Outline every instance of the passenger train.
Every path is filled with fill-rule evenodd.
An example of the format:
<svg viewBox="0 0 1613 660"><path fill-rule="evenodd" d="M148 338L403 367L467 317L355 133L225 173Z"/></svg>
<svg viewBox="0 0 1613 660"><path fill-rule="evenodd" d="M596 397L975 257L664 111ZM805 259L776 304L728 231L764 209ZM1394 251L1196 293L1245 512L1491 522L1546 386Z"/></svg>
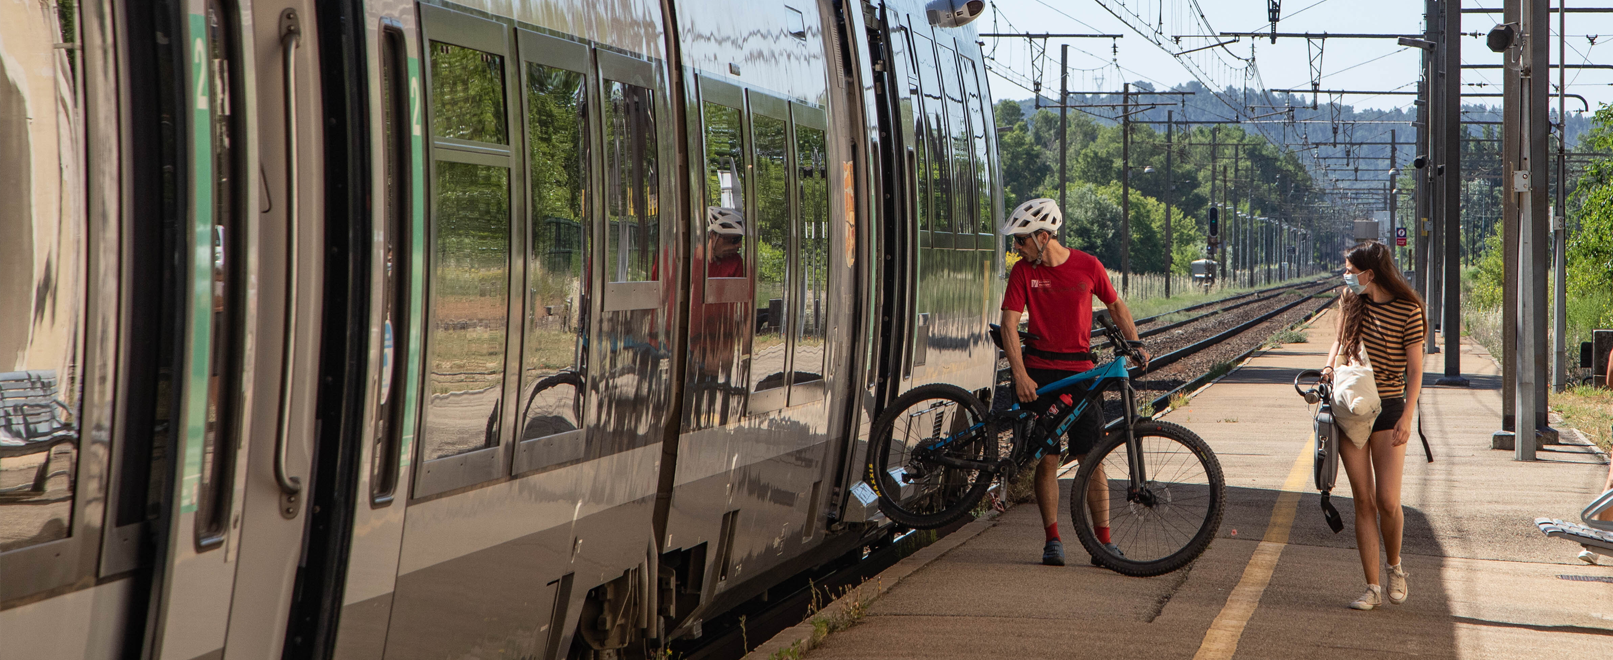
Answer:
<svg viewBox="0 0 1613 660"><path fill-rule="evenodd" d="M894 532L862 477L868 423L889 400L917 384L944 381L989 394L997 356L985 334L1003 288L1002 196L989 90L975 27L979 0L197 0L29 1L0 5L0 558L0 658L643 658L802 570L852 555Z"/></svg>

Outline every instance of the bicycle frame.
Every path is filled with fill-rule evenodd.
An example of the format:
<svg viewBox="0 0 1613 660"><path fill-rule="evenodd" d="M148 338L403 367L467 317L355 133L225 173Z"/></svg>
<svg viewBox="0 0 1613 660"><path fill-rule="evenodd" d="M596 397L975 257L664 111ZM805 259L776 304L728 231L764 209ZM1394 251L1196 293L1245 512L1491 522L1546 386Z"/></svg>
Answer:
<svg viewBox="0 0 1613 660"><path fill-rule="evenodd" d="M1071 424L1096 400L1100 400L1102 392L1107 389L1106 382L1112 380L1119 381L1122 396L1124 417L1123 426L1126 435L1131 482L1129 491L1133 497L1142 490L1142 485L1146 483L1146 466L1142 463L1140 449L1137 445L1133 429L1136 422L1135 390L1132 386L1126 358L1122 355L1089 371L1079 373L1038 388L1036 392L1040 397L1061 392L1079 384L1092 382L1087 395L1066 411L1053 432L1054 437L1063 436ZM1019 408L1017 400L1008 410L1013 411Z"/></svg>
<svg viewBox="0 0 1613 660"><path fill-rule="evenodd" d="M1145 466L1142 461L1133 430L1136 420L1135 392L1131 384L1126 357L1118 357L1093 369L1051 383L1038 389L1037 395L1056 394L1080 384L1091 383L1087 394L1065 411L1053 432L1053 438L1063 435L1079 416L1095 401L1100 401L1109 380L1120 382L1125 418L1123 424L1128 446L1130 477L1130 497L1135 498L1142 492L1147 479ZM987 426L1006 422L1022 409L1016 401L1001 418L990 418L945 438L938 443L916 450L915 455L924 454L928 460L954 468L997 470L997 466L945 456L939 452L963 438L971 438ZM1040 458L1042 454L1039 448L1034 458ZM1015 437L1016 444L1027 439Z"/></svg>

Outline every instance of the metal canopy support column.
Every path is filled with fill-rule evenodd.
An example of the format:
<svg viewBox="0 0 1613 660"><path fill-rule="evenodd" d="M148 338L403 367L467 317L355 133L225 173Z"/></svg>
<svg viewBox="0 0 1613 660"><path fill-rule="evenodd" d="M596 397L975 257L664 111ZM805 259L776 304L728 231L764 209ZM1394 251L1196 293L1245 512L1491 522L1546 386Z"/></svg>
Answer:
<svg viewBox="0 0 1613 660"><path fill-rule="evenodd" d="M1549 116L1550 96L1549 81L1550 25L1549 18L1550 0L1528 0L1530 26L1525 32L1529 37L1523 46L1529 50L1530 66L1535 72L1527 79L1529 176L1531 184L1529 223L1524 226L1529 233L1531 251L1529 268L1520 271L1527 280L1527 286L1519 289L1534 307L1531 314L1520 317L1532 323L1531 337L1522 338L1520 345L1532 354L1532 387L1535 428L1549 442L1556 442L1556 433L1547 422L1550 355L1548 336L1549 319L1547 314L1550 231L1550 199L1545 188L1549 181Z"/></svg>
<svg viewBox="0 0 1613 660"><path fill-rule="evenodd" d="M1566 165L1566 67L1560 65L1566 64L1566 0L1559 0L1558 53L1558 149L1554 211L1552 215L1553 251L1553 355L1552 386L1553 392L1562 392L1565 388L1567 363L1566 336L1566 210L1565 189L1567 172Z"/></svg>
<svg viewBox="0 0 1613 660"><path fill-rule="evenodd" d="M1443 296L1442 244L1442 182L1438 174L1444 163L1441 145L1443 138L1442 124L1444 120L1442 63L1444 51L1440 46L1443 33L1439 0L1427 0L1425 22L1428 38L1436 46L1428 52L1425 81L1427 86L1426 107L1426 133L1428 161L1426 169L1427 227L1429 241L1426 284L1428 291L1425 300L1427 315L1428 354L1437 354L1441 351L1435 330L1440 327L1443 317L1441 313ZM1431 371L1430 366L1425 360L1425 371Z"/></svg>
<svg viewBox="0 0 1613 660"><path fill-rule="evenodd" d="M1518 70L1512 68L1503 70L1502 154L1503 246L1502 357L1502 429L1493 436L1492 448L1501 448L1513 443L1512 435L1515 431L1518 351L1518 278L1520 230L1520 210L1518 198L1511 181L1511 172L1517 169L1521 159L1520 114L1521 89ZM1516 24L1520 21L1520 1L1508 0L1504 4L1502 22ZM1503 56L1511 62L1515 55L1509 51Z"/></svg>
<svg viewBox="0 0 1613 660"><path fill-rule="evenodd" d="M1441 184L1442 203L1440 209L1444 233L1443 278L1444 287L1442 328L1445 340L1444 376L1435 383L1442 386L1466 387L1470 382L1462 376L1460 341L1461 333L1460 277L1461 229L1461 135L1463 131L1461 117L1461 23L1460 0L1441 0L1442 30L1440 42L1443 53L1439 60L1442 69L1440 102L1443 115L1439 128L1443 135L1441 142L1442 163L1444 167Z"/></svg>

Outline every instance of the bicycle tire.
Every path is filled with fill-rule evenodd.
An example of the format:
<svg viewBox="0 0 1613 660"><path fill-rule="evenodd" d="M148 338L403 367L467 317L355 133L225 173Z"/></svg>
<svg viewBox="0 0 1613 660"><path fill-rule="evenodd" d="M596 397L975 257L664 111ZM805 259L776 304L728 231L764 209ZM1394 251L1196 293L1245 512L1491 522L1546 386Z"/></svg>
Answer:
<svg viewBox="0 0 1613 660"><path fill-rule="evenodd" d="M880 508L892 521L916 529L930 529L944 526L970 513L983 498L995 475L993 470L967 470L922 462L911 457L911 450L921 443L938 439L941 431L955 433L987 421L986 407L978 398L957 386L936 383L920 386L902 395L875 419L870 437L869 456L865 478L878 494ZM995 465L997 458L997 438L983 429L977 436L948 449L946 455ZM899 469L904 476L918 474L917 478L905 484L914 491L904 498L899 496L903 485L892 472Z"/></svg>
<svg viewBox="0 0 1613 660"><path fill-rule="evenodd" d="M574 372L563 371L537 381L522 410L521 419L517 420L520 430L521 439L531 439L577 429L582 426L582 394L585 387L580 376ZM548 409L540 410L535 415L533 408L541 394L560 386L571 386L574 392L569 403L557 402Z"/></svg>
<svg viewBox="0 0 1613 660"><path fill-rule="evenodd" d="M1149 478L1147 483L1154 498L1151 504L1127 501L1129 486L1129 450L1123 429L1109 433L1081 464L1071 488L1070 510L1078 540L1098 564L1127 576L1148 577L1174 572L1198 558L1211 543L1224 516L1225 486L1221 465L1208 445L1190 429L1168 422L1142 421L1134 427ZM1087 502L1093 491L1088 485L1100 466L1104 467L1111 539L1125 556L1117 556L1097 540ZM1166 519L1173 514L1192 529L1179 528ZM1165 539L1149 534L1151 528ZM1151 519L1160 523L1146 527Z"/></svg>

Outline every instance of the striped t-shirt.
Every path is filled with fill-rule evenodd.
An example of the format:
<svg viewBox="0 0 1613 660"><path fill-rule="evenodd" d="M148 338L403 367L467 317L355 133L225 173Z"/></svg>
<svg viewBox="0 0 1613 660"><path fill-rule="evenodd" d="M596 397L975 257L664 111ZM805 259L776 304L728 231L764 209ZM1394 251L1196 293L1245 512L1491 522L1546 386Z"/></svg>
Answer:
<svg viewBox="0 0 1613 660"><path fill-rule="evenodd" d="M1367 306L1361 338L1370 359L1379 398L1388 399L1404 396L1407 365L1406 348L1420 345L1425 339L1425 323L1422 309L1413 301L1399 298L1385 303L1377 303L1366 297Z"/></svg>

